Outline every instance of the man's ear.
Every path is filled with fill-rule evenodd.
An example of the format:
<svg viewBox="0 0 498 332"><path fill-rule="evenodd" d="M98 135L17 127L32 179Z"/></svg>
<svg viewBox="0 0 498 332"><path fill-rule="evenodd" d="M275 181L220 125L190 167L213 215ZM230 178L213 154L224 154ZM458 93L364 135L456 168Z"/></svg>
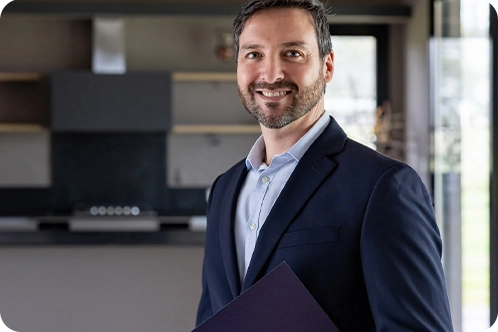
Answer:
<svg viewBox="0 0 498 332"><path fill-rule="evenodd" d="M324 81L325 83L329 83L332 79L334 71L334 52L332 51L324 58L323 65Z"/></svg>

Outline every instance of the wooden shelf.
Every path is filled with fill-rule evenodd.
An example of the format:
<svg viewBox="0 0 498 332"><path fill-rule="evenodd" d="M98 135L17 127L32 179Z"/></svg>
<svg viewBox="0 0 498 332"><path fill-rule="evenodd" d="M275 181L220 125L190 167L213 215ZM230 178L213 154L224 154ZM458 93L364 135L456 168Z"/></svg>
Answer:
<svg viewBox="0 0 498 332"><path fill-rule="evenodd" d="M0 133L38 133L42 132L46 130L46 128L41 125L37 124L21 123L0 123Z"/></svg>
<svg viewBox="0 0 498 332"><path fill-rule="evenodd" d="M260 126L256 124L257 125L175 125L172 130L173 134L260 134L261 132Z"/></svg>
<svg viewBox="0 0 498 332"><path fill-rule="evenodd" d="M234 72L175 72L171 75L174 82L237 82L237 74Z"/></svg>
<svg viewBox="0 0 498 332"><path fill-rule="evenodd" d="M0 82L35 82L41 80L42 76L40 73L28 72L0 72Z"/></svg>

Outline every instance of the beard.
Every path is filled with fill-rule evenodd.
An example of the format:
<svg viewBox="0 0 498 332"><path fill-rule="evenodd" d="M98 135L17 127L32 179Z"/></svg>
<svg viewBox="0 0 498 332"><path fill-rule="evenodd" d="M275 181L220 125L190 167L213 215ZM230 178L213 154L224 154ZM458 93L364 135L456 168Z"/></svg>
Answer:
<svg viewBox="0 0 498 332"><path fill-rule="evenodd" d="M317 79L311 84L305 87L300 92L298 87L295 83L285 80L274 83L258 82L252 82L246 91L243 91L240 86L238 88L242 103L248 112L254 117L264 126L270 129L279 129L306 115L312 109L316 106L324 94L325 85L323 76L319 74ZM265 105L270 111L266 114L256 102L255 95L257 89L265 89L269 90L284 89L289 89L295 94L290 105L286 107L283 112L278 112L281 102L266 102Z"/></svg>

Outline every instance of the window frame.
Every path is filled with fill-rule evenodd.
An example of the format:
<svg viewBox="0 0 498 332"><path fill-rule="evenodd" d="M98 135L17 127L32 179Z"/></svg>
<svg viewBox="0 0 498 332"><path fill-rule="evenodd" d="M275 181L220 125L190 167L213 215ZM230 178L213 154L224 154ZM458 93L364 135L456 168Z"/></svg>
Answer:
<svg viewBox="0 0 498 332"><path fill-rule="evenodd" d="M490 5L490 36L492 52L491 59L491 103L492 107L491 112L491 150L492 148L490 183L490 278L490 325L494 324L498 314L498 173L498 81L498 20L497 13L492 5Z"/></svg>

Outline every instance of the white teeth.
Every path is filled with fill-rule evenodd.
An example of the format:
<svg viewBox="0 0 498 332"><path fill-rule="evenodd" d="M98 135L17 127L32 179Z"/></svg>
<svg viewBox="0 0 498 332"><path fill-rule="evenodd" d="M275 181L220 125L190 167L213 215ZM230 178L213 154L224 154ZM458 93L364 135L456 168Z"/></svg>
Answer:
<svg viewBox="0 0 498 332"><path fill-rule="evenodd" d="M282 96L286 95L286 93L285 91L273 92L266 91L262 91L262 94L267 97L275 97Z"/></svg>

